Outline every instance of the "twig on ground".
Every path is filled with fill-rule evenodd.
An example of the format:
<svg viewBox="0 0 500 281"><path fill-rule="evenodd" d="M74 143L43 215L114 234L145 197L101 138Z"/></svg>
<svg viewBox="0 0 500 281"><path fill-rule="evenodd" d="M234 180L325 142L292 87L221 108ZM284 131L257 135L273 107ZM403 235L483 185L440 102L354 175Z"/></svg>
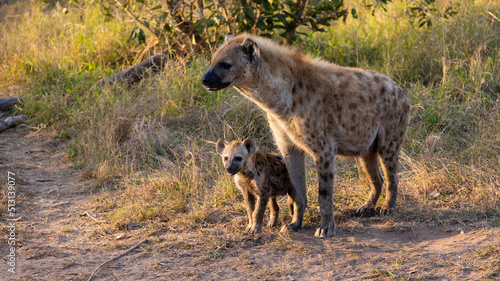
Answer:
<svg viewBox="0 0 500 281"><path fill-rule="evenodd" d="M103 223L107 221L103 220L99 220L93 216L88 212L84 212L86 213L80 214L80 217L86 217L90 218L99 223Z"/></svg>
<svg viewBox="0 0 500 281"><path fill-rule="evenodd" d="M119 255L107 260L101 264L93 271L91 275L87 280L88 281L90 281L98 270L105 265L122 257L129 253L144 243L148 241L147 237L146 239L144 239L135 245Z"/></svg>

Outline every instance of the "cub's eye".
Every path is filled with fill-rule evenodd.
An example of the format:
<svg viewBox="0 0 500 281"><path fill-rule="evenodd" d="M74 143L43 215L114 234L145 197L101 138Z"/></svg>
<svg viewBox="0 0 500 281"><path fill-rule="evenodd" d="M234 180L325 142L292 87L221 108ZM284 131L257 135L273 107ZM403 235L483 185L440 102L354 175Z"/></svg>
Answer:
<svg viewBox="0 0 500 281"><path fill-rule="evenodd" d="M237 156L233 158L235 159L233 160L238 161L242 161L242 157L238 156Z"/></svg>
<svg viewBox="0 0 500 281"><path fill-rule="evenodd" d="M224 62L222 62L218 65L220 65L220 67L226 70L228 70L232 67L231 64Z"/></svg>
<svg viewBox="0 0 500 281"><path fill-rule="evenodd" d="M228 157L224 157L224 161L227 161L228 159Z"/></svg>

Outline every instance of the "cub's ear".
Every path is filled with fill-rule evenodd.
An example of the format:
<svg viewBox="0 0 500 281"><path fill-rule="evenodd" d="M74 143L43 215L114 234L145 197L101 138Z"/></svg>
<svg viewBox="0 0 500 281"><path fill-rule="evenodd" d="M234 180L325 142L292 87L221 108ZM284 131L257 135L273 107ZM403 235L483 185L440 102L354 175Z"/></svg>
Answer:
<svg viewBox="0 0 500 281"><path fill-rule="evenodd" d="M260 49L257 43L251 39L250 38L246 38L242 43L242 47L244 52L248 57L251 62L254 63L260 58Z"/></svg>
<svg viewBox="0 0 500 281"><path fill-rule="evenodd" d="M235 36L230 34L226 34L228 35L225 35L225 41L223 42L225 42L234 38L235 38Z"/></svg>
<svg viewBox="0 0 500 281"><path fill-rule="evenodd" d="M254 141L250 138L248 138L244 140L243 144L244 146L247 150L249 154L250 155L254 154L256 150L256 147Z"/></svg>
<svg viewBox="0 0 500 281"><path fill-rule="evenodd" d="M216 150L218 154L222 156L222 154L227 144L224 140L220 139L219 139L216 145Z"/></svg>

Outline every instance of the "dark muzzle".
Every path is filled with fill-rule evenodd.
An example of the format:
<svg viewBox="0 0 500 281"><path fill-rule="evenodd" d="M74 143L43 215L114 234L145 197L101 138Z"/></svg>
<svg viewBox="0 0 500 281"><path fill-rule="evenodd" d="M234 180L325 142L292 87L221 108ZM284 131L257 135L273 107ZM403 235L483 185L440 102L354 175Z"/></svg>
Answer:
<svg viewBox="0 0 500 281"><path fill-rule="evenodd" d="M205 88L206 88L210 91L215 91L220 90L229 86L230 84L229 82L223 83L222 82L222 81L217 75L212 72L214 71L207 71L207 72L203 74L200 78L201 81Z"/></svg>

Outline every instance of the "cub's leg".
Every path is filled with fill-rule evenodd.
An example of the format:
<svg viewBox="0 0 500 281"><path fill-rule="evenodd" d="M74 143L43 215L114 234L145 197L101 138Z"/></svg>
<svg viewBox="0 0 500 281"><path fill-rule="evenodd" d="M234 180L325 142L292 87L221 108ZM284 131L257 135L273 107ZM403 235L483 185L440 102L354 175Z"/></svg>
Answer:
<svg viewBox="0 0 500 281"><path fill-rule="evenodd" d="M294 215L294 201L291 196L292 195L288 195L287 204L289 208L290 215L293 219Z"/></svg>
<svg viewBox="0 0 500 281"><path fill-rule="evenodd" d="M257 196L257 199L255 203L255 207L256 207L253 213L253 225L248 232L251 234L253 234L261 232L262 225L263 219L267 204L269 200L269 196L267 195L263 195L261 196Z"/></svg>
<svg viewBox="0 0 500 281"><path fill-rule="evenodd" d="M276 198L276 196L272 196L269 201L270 214L270 218L268 223L268 227L273 227L277 226L278 222L279 212L279 207Z"/></svg>
<svg viewBox="0 0 500 281"><path fill-rule="evenodd" d="M255 203L256 199L254 195L250 192L246 191L243 191L243 195L246 207L248 217L249 221L248 225L246 229L247 233L254 225L254 222L253 215L255 208Z"/></svg>

